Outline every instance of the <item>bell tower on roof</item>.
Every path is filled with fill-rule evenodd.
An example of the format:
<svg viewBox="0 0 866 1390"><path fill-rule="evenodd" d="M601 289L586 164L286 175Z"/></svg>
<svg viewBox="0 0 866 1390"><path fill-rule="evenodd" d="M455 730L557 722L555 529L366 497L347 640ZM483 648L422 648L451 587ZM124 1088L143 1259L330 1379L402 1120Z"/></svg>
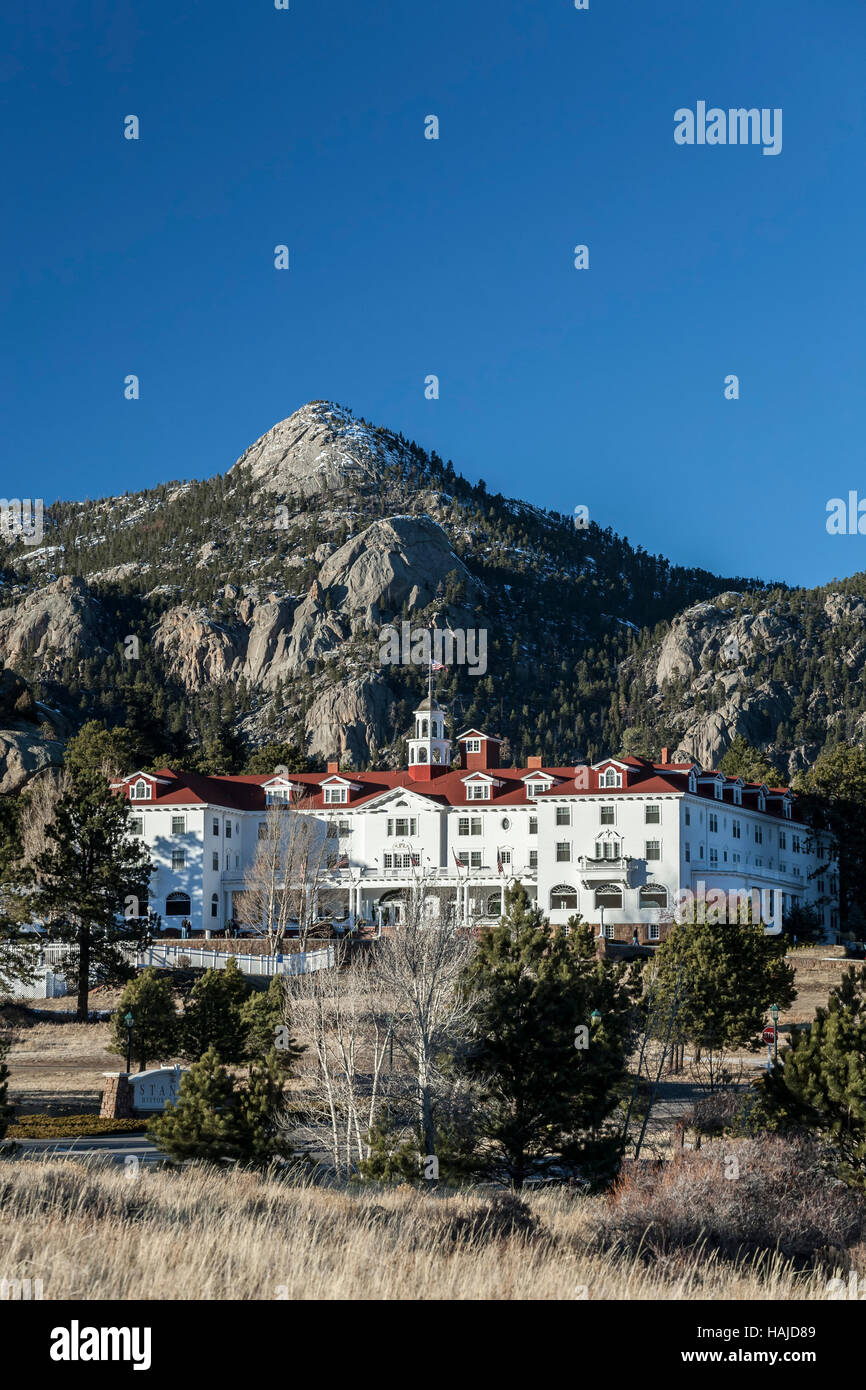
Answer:
<svg viewBox="0 0 866 1390"><path fill-rule="evenodd" d="M432 696L427 696L414 711L414 735L408 740L409 752L409 773L413 780L430 780L440 771L450 770L451 750L451 740L445 736L445 712Z"/></svg>

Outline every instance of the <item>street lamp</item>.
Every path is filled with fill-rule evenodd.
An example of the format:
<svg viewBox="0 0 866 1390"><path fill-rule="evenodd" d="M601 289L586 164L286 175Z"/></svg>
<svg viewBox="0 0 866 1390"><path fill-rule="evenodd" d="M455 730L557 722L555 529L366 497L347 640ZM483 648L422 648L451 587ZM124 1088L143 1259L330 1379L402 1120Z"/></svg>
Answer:
<svg viewBox="0 0 866 1390"><path fill-rule="evenodd" d="M773 1019L774 1029L774 1061L778 1060L778 1021L780 1013L779 1006L775 1003L770 1006L769 1011Z"/></svg>
<svg viewBox="0 0 866 1390"><path fill-rule="evenodd" d="M131 1073L131 1047L132 1031L135 1021L132 1012L128 1010L124 1017L123 1022L127 1032L127 1074Z"/></svg>
<svg viewBox="0 0 866 1390"><path fill-rule="evenodd" d="M600 1013L596 1008L590 1013L590 1022L593 1027L597 1027L601 1022L602 1017Z"/></svg>

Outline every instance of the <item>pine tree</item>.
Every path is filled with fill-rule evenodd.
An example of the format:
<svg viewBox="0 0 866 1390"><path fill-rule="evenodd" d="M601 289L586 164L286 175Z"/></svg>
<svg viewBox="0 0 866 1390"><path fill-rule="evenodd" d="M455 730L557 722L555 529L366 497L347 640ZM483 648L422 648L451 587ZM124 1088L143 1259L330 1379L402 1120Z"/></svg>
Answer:
<svg viewBox="0 0 866 1390"><path fill-rule="evenodd" d="M666 1019L675 1011L673 1038L679 1043L690 1042L700 1053L719 1054L756 1043L771 1002L785 1008L795 999L794 972L785 959L785 938L766 936L761 927L747 922L716 923L700 920L674 923L655 955L657 999L666 1002L658 1014Z"/></svg>
<svg viewBox="0 0 866 1390"><path fill-rule="evenodd" d="M737 735L719 762L719 770L729 776L741 776L745 782L765 783L769 786L783 785L783 777L760 750L751 745L743 736Z"/></svg>
<svg viewBox="0 0 866 1390"><path fill-rule="evenodd" d="M248 1059L261 1061L271 1052L275 1053L278 1063L284 1071L290 1071L305 1049L294 1040L285 1021L286 1011L286 991L283 977L276 975L271 979L267 992L253 991L241 1006L241 1018L245 1033L245 1054Z"/></svg>
<svg viewBox="0 0 866 1390"><path fill-rule="evenodd" d="M809 1031L793 1032L789 1046L780 1054L779 1064L763 1080L763 1106L773 1127L784 1129L806 1127L822 1134L838 1157L840 1177L866 1190L866 966L857 971L851 967L831 994L826 1008L819 1008Z"/></svg>
<svg viewBox="0 0 866 1390"><path fill-rule="evenodd" d="M182 1055L193 1060L200 1058L212 1047L222 1062L239 1062L243 1060L246 1048L246 1028L242 1011L251 988L234 960L230 957L224 969L208 969L193 986L180 1023L180 1043Z"/></svg>
<svg viewBox="0 0 866 1390"><path fill-rule="evenodd" d="M490 1175L507 1178L518 1189L531 1176L553 1169L609 1175L615 1165L618 1139L605 1125L617 1101L617 1086L623 1081L635 1002L636 979L624 967L597 960L590 928L573 917L568 932L550 928L518 882L506 890L506 915L481 937L476 955L466 974L466 987L476 991L473 1038L458 1062L481 1087L480 1155ZM601 1014L601 1023L591 1023L594 1010Z"/></svg>
<svg viewBox="0 0 866 1390"><path fill-rule="evenodd" d="M215 1049L210 1047L181 1080L178 1098L174 1104L168 1103L162 1114L150 1121L148 1129L158 1147L176 1161L199 1159L215 1162L240 1157L235 1110L235 1089L233 1079L220 1063Z"/></svg>
<svg viewBox="0 0 866 1390"><path fill-rule="evenodd" d="M135 1018L131 1033L132 1054L138 1062L140 1071L145 1070L148 1059L163 1060L174 1055L178 1043L179 1019L175 1006L171 982L151 967L142 971L126 985L112 1020L113 1040L111 1050L125 1057L127 1049L127 1031L124 1020L128 1012Z"/></svg>
<svg viewBox="0 0 866 1390"><path fill-rule="evenodd" d="M76 945L75 955L66 964L66 975L77 982L77 1020L87 1021L91 975L97 968L106 982L126 981L135 973L125 948L140 949L151 939L151 922L146 910L150 862L144 845L128 835L129 802L112 791L102 774L91 770L75 770L69 791L60 797L46 835L50 845L34 860L35 889L29 901L32 911L45 920L50 937ZM124 911L137 906L137 915L126 917Z"/></svg>

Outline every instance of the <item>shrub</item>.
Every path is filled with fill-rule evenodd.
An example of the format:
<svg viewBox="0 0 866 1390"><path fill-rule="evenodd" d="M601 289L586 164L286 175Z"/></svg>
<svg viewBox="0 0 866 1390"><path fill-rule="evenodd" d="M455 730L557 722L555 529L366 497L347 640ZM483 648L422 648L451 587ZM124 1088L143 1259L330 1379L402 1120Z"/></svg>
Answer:
<svg viewBox="0 0 866 1390"><path fill-rule="evenodd" d="M799 1261L828 1261L857 1240L863 1228L866 1211L862 1197L832 1177L823 1166L824 1152L814 1141L768 1136L759 1141L748 1139L709 1142L700 1151L687 1152L662 1168L642 1167L623 1173L611 1194L599 1234L600 1246L654 1257L700 1244L732 1259L769 1250Z"/></svg>

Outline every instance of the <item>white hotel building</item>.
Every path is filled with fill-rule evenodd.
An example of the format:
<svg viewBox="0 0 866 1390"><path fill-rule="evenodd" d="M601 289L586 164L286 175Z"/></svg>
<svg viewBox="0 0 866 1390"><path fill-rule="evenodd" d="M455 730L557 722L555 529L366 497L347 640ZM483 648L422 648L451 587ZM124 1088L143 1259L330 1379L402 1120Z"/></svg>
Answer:
<svg viewBox="0 0 866 1390"><path fill-rule="evenodd" d="M207 777L181 772L138 773L115 783L131 800L134 832L143 836L154 864L149 903L167 929L188 917L194 932L222 931L237 910L270 804L281 803L317 819L328 842L315 894L317 911L337 921L398 923L406 890L422 879L430 913L463 922L498 918L506 885L516 877L552 923L563 923L577 911L611 940L659 941L680 890L770 890L785 913L795 904L819 908L829 937L838 929L838 875L827 838L821 844L798 816L797 799L789 788L764 786L703 769L695 762L671 763L665 748L658 763L635 757L607 758L589 767L544 767L533 757L526 768L499 767L500 739L473 728L459 735L460 767L453 768L443 708L426 698L417 708L407 770L389 772L340 773L335 762L319 774Z"/></svg>

